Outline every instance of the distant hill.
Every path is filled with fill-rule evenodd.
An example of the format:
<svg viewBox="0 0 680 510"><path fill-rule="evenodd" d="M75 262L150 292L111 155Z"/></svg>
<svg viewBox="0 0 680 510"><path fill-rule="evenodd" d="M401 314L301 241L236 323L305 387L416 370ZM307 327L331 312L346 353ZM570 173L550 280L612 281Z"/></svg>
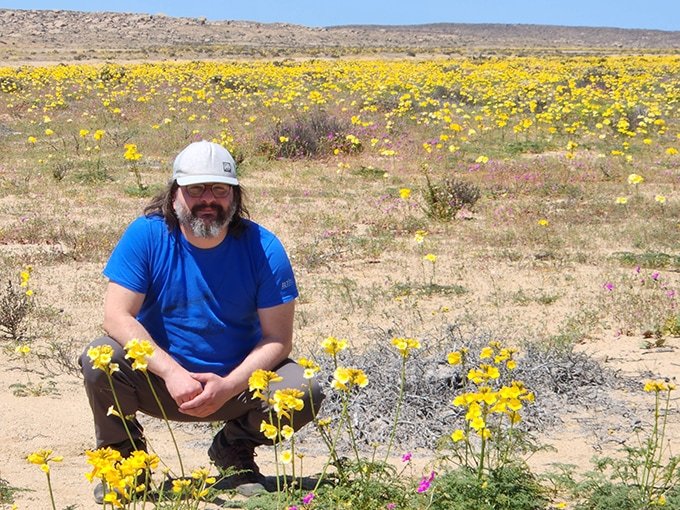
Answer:
<svg viewBox="0 0 680 510"><path fill-rule="evenodd" d="M460 55L473 56L539 53L544 54L680 53L680 31L526 25L482 24L459 24L449 23L399 26L358 25L317 28L280 23L263 23L240 21L210 21L203 18L179 18L158 14L90 13L61 10L57 11L17 10L0 9L0 63L108 60L115 60L281 57L336 57L358 55L392 55L411 56L436 55Z"/></svg>

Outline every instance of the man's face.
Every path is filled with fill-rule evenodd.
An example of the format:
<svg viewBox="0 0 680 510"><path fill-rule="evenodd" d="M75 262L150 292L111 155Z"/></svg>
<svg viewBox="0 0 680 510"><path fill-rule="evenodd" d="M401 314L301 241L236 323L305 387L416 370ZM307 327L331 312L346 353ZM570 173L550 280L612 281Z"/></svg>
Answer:
<svg viewBox="0 0 680 510"><path fill-rule="evenodd" d="M227 184L217 183L207 183L198 185L180 186L177 190L174 201L174 209L180 224L198 238L210 238L219 236L229 224L234 214L235 206L233 199L233 188Z"/></svg>

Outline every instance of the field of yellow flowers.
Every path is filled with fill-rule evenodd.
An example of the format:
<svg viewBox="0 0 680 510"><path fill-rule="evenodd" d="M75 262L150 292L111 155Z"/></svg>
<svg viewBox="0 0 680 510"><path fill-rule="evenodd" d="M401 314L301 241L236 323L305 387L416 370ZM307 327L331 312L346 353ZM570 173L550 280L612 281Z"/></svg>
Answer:
<svg viewBox="0 0 680 510"><path fill-rule="evenodd" d="M1 316L0 439L0 507L49 508L42 474L24 459L42 447L65 459L49 470L58 507L92 508L84 451L92 446L91 424L74 357L100 331L104 262L123 230L168 179L173 157L191 141L206 139L223 144L235 155L252 218L278 234L291 255L300 290L295 329L296 355L314 358L324 337L345 338L358 353L392 337L416 339L423 349L446 344L445 352L460 350L472 339L495 338L522 351L536 346L562 352L584 352L625 377L676 380L680 329L680 56L546 57L415 60L305 60L30 66L0 68L0 261ZM600 414L586 402L569 402L569 412L535 432L558 447L558 455L536 458L542 468L555 459L586 465L594 452L615 449L627 420ZM182 425L176 435L192 467L207 466L208 429ZM161 454L172 456L174 447L163 424L147 425ZM618 389L610 395L642 413L652 406L643 396ZM548 388L530 388L539 400ZM434 443L422 459L433 459ZM455 395L442 395L448 407ZM320 470L324 460L309 461Z"/></svg>

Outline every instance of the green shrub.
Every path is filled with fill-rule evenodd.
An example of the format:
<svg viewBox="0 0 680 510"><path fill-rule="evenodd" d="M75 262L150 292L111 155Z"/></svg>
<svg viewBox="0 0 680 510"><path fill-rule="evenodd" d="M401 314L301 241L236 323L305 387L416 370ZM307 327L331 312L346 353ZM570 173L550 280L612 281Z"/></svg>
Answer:
<svg viewBox="0 0 680 510"><path fill-rule="evenodd" d="M476 472L470 469L462 468L448 472L436 478L433 494L431 510L537 510L546 508L548 501L546 489L541 486L537 478L526 468L519 466L507 466L491 471L488 478L483 481L478 480Z"/></svg>
<svg viewBox="0 0 680 510"><path fill-rule="evenodd" d="M440 182L433 183L430 178L426 173L426 189L424 195L426 204L425 211L428 216L439 221L449 221L454 219L458 213L463 207L472 208L481 196L481 191L477 186L452 178L447 178Z"/></svg>
<svg viewBox="0 0 680 510"><path fill-rule="evenodd" d="M360 151L362 145L354 143L347 139L348 123L341 120L321 110L317 110L306 115L294 117L276 124L267 137L266 141L261 145L261 151L271 158L311 158L331 155L335 149L348 153Z"/></svg>

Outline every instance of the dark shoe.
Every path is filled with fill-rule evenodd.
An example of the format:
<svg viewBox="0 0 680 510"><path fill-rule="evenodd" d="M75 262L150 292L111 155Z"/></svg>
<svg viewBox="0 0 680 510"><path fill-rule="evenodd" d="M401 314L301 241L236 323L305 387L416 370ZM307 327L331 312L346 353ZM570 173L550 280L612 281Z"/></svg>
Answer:
<svg viewBox="0 0 680 510"><path fill-rule="evenodd" d="M220 488L229 489L236 489L241 495L250 496L265 491L265 479L254 460L256 445L250 441L242 440L232 442L227 440L221 431L215 437L208 451L209 457L220 470L225 470L229 469L236 472L219 483Z"/></svg>
<svg viewBox="0 0 680 510"><path fill-rule="evenodd" d="M130 496L130 500L141 500L142 498L146 501L153 501L156 495L154 493L147 491L145 496L140 486L145 483L146 477L145 473L138 475L136 481L136 486L140 488L140 492ZM93 491L95 503L102 505L104 504L104 498L107 493L111 491L104 490L104 483L100 481L95 486ZM122 493L117 489L113 489L118 495L120 500L127 501L127 498L122 497Z"/></svg>

